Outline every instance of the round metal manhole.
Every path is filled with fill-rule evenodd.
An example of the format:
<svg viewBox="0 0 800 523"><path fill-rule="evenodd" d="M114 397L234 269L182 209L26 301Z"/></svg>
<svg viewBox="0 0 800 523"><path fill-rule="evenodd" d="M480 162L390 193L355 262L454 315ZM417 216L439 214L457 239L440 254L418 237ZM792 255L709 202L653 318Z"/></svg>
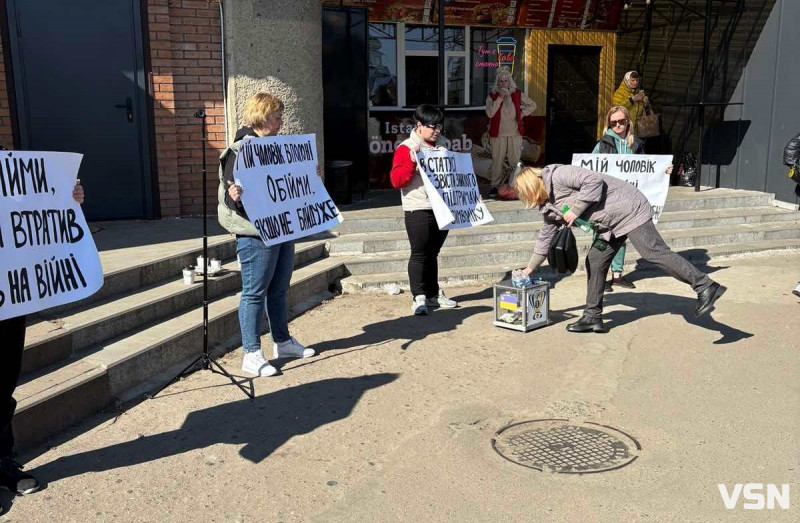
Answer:
<svg viewBox="0 0 800 523"><path fill-rule="evenodd" d="M492 440L492 446L499 455L512 462L535 470L569 474L584 474L604 472L621 468L637 460L641 446L635 438L615 428L590 422L572 422L566 419L543 419L515 423L499 430Z"/></svg>

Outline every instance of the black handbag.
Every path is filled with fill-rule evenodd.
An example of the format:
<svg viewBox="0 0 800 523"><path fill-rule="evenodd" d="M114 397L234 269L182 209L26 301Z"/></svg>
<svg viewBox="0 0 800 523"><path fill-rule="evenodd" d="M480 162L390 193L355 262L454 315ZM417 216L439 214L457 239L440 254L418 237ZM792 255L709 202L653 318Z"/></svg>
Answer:
<svg viewBox="0 0 800 523"><path fill-rule="evenodd" d="M578 254L576 240L570 227L564 225L556 233L550 245L548 253L548 263L551 268L561 274L568 272L575 272L578 264Z"/></svg>

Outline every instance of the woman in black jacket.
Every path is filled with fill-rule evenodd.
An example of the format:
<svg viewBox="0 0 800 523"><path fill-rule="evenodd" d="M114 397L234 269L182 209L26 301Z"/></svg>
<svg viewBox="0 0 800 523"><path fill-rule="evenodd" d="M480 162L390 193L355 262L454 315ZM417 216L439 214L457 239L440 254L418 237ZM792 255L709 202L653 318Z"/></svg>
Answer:
<svg viewBox="0 0 800 523"><path fill-rule="evenodd" d="M791 168L793 168L800 174L800 132L795 137L788 142L784 151L784 163ZM800 297L800 280L796 287L792 292L797 296ZM795 188L795 192L800 198L800 183Z"/></svg>

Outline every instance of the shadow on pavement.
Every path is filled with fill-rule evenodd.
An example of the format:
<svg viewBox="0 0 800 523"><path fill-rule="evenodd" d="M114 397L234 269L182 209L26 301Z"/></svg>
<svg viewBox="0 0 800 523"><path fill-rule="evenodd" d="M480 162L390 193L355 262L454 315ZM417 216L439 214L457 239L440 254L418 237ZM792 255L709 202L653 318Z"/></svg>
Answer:
<svg viewBox="0 0 800 523"><path fill-rule="evenodd" d="M616 291L604 295L604 307L611 305L622 305L636 308L623 311L618 310L604 313L603 319L608 330L619 327L645 317L666 314L677 314L682 316L687 323L720 333L722 337L712 343L715 344L728 344L752 337L754 334L740 330L717 321L712 317L713 311L699 318L694 318L694 310L696 303L696 298L692 298L648 292L632 291ZM551 317L555 314L563 314L573 311L582 311L583 306L578 306L551 313ZM724 295L717 304L725 300Z"/></svg>
<svg viewBox="0 0 800 523"><path fill-rule="evenodd" d="M33 473L43 482L52 482L90 472L105 471L148 462L221 443L244 445L240 451L242 457L254 463L259 463L295 436L310 433L322 426L348 417L362 396L367 391L390 383L398 378L400 374L383 373L351 378L333 378L287 388L251 400L245 399L193 412L188 415L182 427L176 430L148 436L98 449L59 458L36 469Z"/></svg>
<svg viewBox="0 0 800 523"><path fill-rule="evenodd" d="M452 331L467 318L473 315L493 310L487 306L479 306L461 307L453 309L435 309L427 316L413 316L410 309L411 303L409 299L408 304L408 315L393 319L372 323L363 327L363 333L346 338L326 341L310 346L320 353L332 350L338 350L347 349L358 346L370 346L402 339L406 340L401 347L405 351L413 342L425 339L428 335Z"/></svg>

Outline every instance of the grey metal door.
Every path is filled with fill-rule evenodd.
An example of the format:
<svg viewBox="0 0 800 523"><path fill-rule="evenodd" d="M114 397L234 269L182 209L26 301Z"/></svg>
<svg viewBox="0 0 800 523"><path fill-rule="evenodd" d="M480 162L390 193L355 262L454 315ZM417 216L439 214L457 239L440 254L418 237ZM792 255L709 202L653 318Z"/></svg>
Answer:
<svg viewBox="0 0 800 523"><path fill-rule="evenodd" d="M144 73L140 0L6 0L20 141L23 149L79 152L85 155L79 174L87 194L84 210L90 219L150 218L154 215L149 150L149 127Z"/></svg>

